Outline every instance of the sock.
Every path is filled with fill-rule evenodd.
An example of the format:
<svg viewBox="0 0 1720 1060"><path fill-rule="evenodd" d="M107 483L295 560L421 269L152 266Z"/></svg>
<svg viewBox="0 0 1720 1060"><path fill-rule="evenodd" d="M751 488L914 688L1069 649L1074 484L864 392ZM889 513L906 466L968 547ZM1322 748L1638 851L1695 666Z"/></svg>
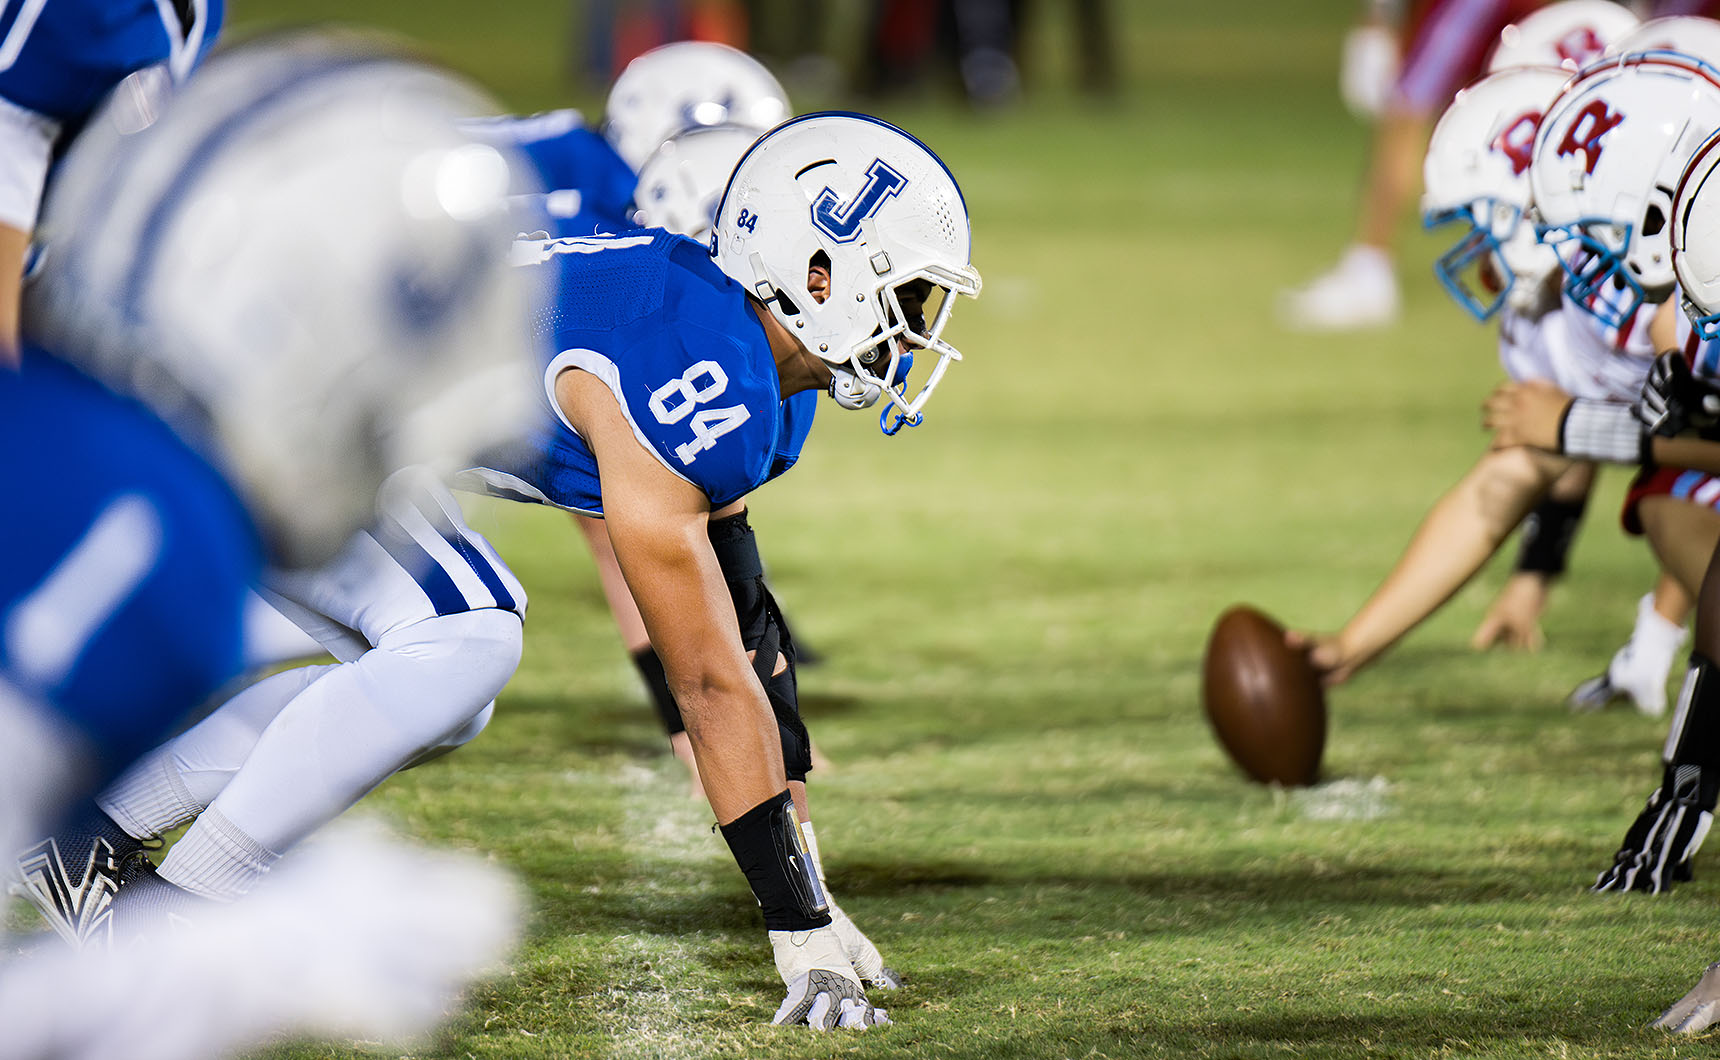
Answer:
<svg viewBox="0 0 1720 1060"><path fill-rule="evenodd" d="M280 856L243 833L214 807L205 811L179 841L173 845L159 869L160 879L199 896L230 901L243 896L269 871Z"/></svg>

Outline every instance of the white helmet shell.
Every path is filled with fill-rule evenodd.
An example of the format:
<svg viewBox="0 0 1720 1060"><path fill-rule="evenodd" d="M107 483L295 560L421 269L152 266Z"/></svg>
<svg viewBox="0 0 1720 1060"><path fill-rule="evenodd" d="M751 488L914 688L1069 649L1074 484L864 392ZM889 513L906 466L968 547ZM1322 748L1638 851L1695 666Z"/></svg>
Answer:
<svg viewBox="0 0 1720 1060"><path fill-rule="evenodd" d="M637 209L636 220L643 226L660 227L708 245L719 201L738 160L758 138L758 130L732 125L686 128L662 144L641 166L634 198Z"/></svg>
<svg viewBox="0 0 1720 1060"><path fill-rule="evenodd" d="M1489 72L1520 66L1556 66L1573 73L1603 55L1612 45L1637 27L1640 20L1623 5L1612 0L1562 0L1538 9L1503 29L1488 64Z"/></svg>
<svg viewBox="0 0 1720 1060"><path fill-rule="evenodd" d="M1709 341L1720 337L1720 180L1715 179L1720 163L1720 131L1706 140L1694 155L1681 180L1674 198L1672 232L1672 252L1674 268L1683 301L1683 309L1700 336Z"/></svg>
<svg viewBox="0 0 1720 1060"><path fill-rule="evenodd" d="M766 305L807 350L834 366L834 396L848 407L865 407L885 394L906 423L916 423L925 402L959 352L941 338L957 295L977 296L982 280L971 264L971 228L963 195L949 170L927 146L894 125L863 115L827 111L794 118L761 137L739 162L720 203L712 247L718 267ZM902 306L902 287L925 280L944 294L931 321ZM916 397L905 393L907 357L913 350L931 351L937 359ZM807 294L809 268L827 261L831 287L821 304Z"/></svg>
<svg viewBox="0 0 1720 1060"><path fill-rule="evenodd" d="M375 492L386 474L407 464L465 461L475 449L509 436L533 407L527 293L505 259L513 230L506 216L510 158L459 133L455 119L494 112L493 104L455 78L355 37L308 34L236 48L215 58L173 98L153 125L130 134L98 116L69 153L42 215L43 263L27 294L29 335L118 390L141 398L223 469L253 512L278 562L317 563L374 516Z"/></svg>
<svg viewBox="0 0 1720 1060"><path fill-rule="evenodd" d="M1669 16L1646 21L1615 43L1612 51L1618 54L1654 51L1672 51L1691 56L1720 69L1720 21L1696 16Z"/></svg>
<svg viewBox="0 0 1720 1060"><path fill-rule="evenodd" d="M1628 55L1591 68L1568 85L1541 123L1529 172L1533 199L1541 219L1543 241L1567 244L1560 257L1570 275L1565 291L1577 303L1597 310L1597 299L1612 306L1600 315L1611 324L1620 322L1642 302L1664 299L1673 285L1670 231L1671 200L1685 166L1706 137L1720 125L1720 80L1714 70L1694 60L1664 52ZM1635 291L1621 300L1606 292Z"/></svg>
<svg viewBox="0 0 1720 1060"><path fill-rule="evenodd" d="M606 103L604 132L615 150L637 172L663 141L690 127L732 124L762 132L785 120L792 112L784 88L763 64L736 48L714 42L682 41L655 48L632 60L612 85Z"/></svg>
<svg viewBox="0 0 1720 1060"><path fill-rule="evenodd" d="M1479 319L1487 319L1505 303L1523 311L1533 302L1542 281L1559 266L1554 251L1537 240L1533 223L1527 219L1531 202L1528 174L1535 136L1544 112L1569 78L1567 71L1552 67L1513 67L1493 73L1460 91L1434 128L1424 166L1423 222L1430 228L1453 223L1464 226L1460 241L1436 263L1436 272L1454 298Z"/></svg>

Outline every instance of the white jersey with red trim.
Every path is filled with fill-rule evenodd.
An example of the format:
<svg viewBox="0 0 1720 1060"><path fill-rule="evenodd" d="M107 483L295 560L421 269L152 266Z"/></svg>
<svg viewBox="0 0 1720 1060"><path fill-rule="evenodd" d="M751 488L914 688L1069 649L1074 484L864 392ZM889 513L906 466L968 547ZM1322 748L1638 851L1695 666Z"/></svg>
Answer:
<svg viewBox="0 0 1720 1060"><path fill-rule="evenodd" d="M1514 381L1541 380L1552 382L1573 397L1633 402L1637 399L1656 351L1647 333L1654 305L1645 305L1618 327L1611 327L1564 296L1558 308L1534 319L1507 309L1500 317L1500 362Z"/></svg>

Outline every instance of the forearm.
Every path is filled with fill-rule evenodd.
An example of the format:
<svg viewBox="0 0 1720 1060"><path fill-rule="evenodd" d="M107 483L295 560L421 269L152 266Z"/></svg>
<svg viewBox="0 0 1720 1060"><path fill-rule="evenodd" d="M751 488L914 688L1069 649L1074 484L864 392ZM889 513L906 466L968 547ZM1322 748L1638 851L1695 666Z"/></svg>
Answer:
<svg viewBox="0 0 1720 1060"><path fill-rule="evenodd" d="M1439 608L1481 568L1532 506L1558 471L1550 462L1519 449L1488 454L1432 507L1387 578L1336 636L1343 659L1355 668L1381 653Z"/></svg>
<svg viewBox="0 0 1720 1060"><path fill-rule="evenodd" d="M1692 436L1682 436L1670 438L1655 436L1651 439L1651 451L1655 463L1666 466L1702 471L1720 476L1720 442L1708 441Z"/></svg>

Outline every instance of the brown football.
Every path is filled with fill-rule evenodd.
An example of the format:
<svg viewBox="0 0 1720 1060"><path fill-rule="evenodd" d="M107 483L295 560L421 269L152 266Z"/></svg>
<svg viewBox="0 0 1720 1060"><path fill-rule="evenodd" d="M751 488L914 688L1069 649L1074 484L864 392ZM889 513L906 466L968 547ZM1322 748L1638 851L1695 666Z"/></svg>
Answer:
<svg viewBox="0 0 1720 1060"><path fill-rule="evenodd" d="M1241 769L1257 782L1306 787L1317 780L1328 723L1323 689L1305 654L1286 645L1284 629L1264 613L1244 604L1227 609L1217 622L1208 640L1203 669L1203 701L1206 714L1222 746Z"/></svg>

